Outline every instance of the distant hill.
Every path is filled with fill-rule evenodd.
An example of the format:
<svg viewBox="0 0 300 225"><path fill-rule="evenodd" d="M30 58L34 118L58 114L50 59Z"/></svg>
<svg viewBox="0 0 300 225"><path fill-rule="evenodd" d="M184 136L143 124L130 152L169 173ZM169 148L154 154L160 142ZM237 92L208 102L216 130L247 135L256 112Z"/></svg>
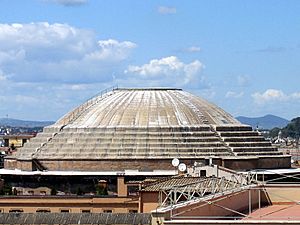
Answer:
<svg viewBox="0 0 300 225"><path fill-rule="evenodd" d="M282 136L285 137L290 137L299 139L300 135L300 117L298 117L293 119L292 119L290 123L285 127L282 130L281 128L282 134Z"/></svg>
<svg viewBox="0 0 300 225"><path fill-rule="evenodd" d="M15 119L7 118L0 118L0 126L4 126L19 127L44 127L50 125L54 123L53 121L28 121Z"/></svg>
<svg viewBox="0 0 300 225"><path fill-rule="evenodd" d="M289 123L289 120L273 115L265 115L267 116L253 118L241 116L236 117L236 119L240 121L241 123L250 125L251 126L254 128L258 127L257 126L262 129L271 129L275 127L283 128L284 127Z"/></svg>

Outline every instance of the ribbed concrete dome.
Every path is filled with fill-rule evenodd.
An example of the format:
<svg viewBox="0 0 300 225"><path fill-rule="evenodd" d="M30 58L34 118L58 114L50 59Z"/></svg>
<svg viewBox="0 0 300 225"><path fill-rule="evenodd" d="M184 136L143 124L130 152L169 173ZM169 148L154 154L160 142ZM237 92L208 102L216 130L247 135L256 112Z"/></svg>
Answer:
<svg viewBox="0 0 300 225"><path fill-rule="evenodd" d="M194 126L208 124L212 125L235 124L240 124L237 120L223 110L199 97L193 95L180 89L166 89L158 88L156 89L119 89L102 96L98 96L69 113L57 122L54 126L61 126L67 124L67 128L112 127L161 127Z"/></svg>
<svg viewBox="0 0 300 225"><path fill-rule="evenodd" d="M193 161L207 158L212 156L222 158L235 157L277 156L282 154L259 134L249 126L240 123L230 115L215 105L180 89L167 89L158 88L154 89L117 89L94 97L64 116L53 125L47 127L16 153L16 159L19 163L32 160L36 165L40 165L42 169L57 170L117 170L121 167L127 169L143 169L156 168L159 161L164 168L169 167L171 158L178 158Z"/></svg>

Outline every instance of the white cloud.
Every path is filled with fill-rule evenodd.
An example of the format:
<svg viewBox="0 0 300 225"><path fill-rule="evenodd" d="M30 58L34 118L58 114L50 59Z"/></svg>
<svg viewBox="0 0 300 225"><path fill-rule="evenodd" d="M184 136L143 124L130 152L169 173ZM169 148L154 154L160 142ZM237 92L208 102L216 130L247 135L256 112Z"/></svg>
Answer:
<svg viewBox="0 0 300 225"><path fill-rule="evenodd" d="M285 102L297 100L300 100L300 92L296 92L291 94L286 94L281 90L273 89L269 89L262 93L257 92L253 94L252 93L252 98L253 98L255 103L258 104L262 105L267 103Z"/></svg>
<svg viewBox="0 0 300 225"><path fill-rule="evenodd" d="M150 60L150 62L141 66L136 66L132 65L128 66L127 70L125 70L125 74L131 74L136 75L136 78L152 81L158 81L161 85L184 86L188 86L186 85L192 86L203 85L204 79L200 74L204 66L200 61L196 60L190 63L185 63L181 61L175 56L171 56L163 58Z"/></svg>
<svg viewBox="0 0 300 225"><path fill-rule="evenodd" d="M228 91L225 95L226 98L240 98L244 96L244 92L238 92L240 93L232 91Z"/></svg>
<svg viewBox="0 0 300 225"><path fill-rule="evenodd" d="M289 96L293 99L300 99L300 92L296 92L294 93L293 93Z"/></svg>
<svg viewBox="0 0 300 225"><path fill-rule="evenodd" d="M245 75L239 75L241 76L237 76L237 81L239 86L247 86L249 84L250 80L249 76Z"/></svg>
<svg viewBox="0 0 300 225"><path fill-rule="evenodd" d="M9 114L13 117L28 119L56 119L93 95L103 89L111 86L114 80L113 74L123 74L126 61L129 57L132 50L137 45L129 41L121 41L113 39L103 40L98 40L94 32L86 29L81 29L65 24L51 24L45 22L41 23L17 24L0 24L0 93L1 99L0 116Z"/></svg>
<svg viewBox="0 0 300 225"><path fill-rule="evenodd" d="M280 53L285 52L289 50L290 49L282 46L268 46L268 47L255 50L255 52L266 53Z"/></svg>
<svg viewBox="0 0 300 225"><path fill-rule="evenodd" d="M0 83L2 80L2 82L7 80L7 77L0 68Z"/></svg>
<svg viewBox="0 0 300 225"><path fill-rule="evenodd" d="M77 6L85 4L89 1L87 0L43 0L47 2L51 2L63 5L64 6Z"/></svg>
<svg viewBox="0 0 300 225"><path fill-rule="evenodd" d="M104 40L97 40L95 35L92 31L85 29L81 29L65 24L51 24L44 22L42 23L16 24L0 24L0 68L6 73L11 75L12 80L19 82L94 82L111 80L110 74L121 71L122 62L128 58L132 49L137 45L129 41L120 41L112 39Z"/></svg>
<svg viewBox="0 0 300 225"><path fill-rule="evenodd" d="M195 93L198 96L200 96L206 99L208 99L212 100L216 97L217 93L216 92L212 86L208 87L210 88L200 90Z"/></svg>
<svg viewBox="0 0 300 225"><path fill-rule="evenodd" d="M78 83L80 84L63 84L55 87L55 89L61 91L61 90L65 90L70 91L68 90L75 91L83 91L88 89L88 87L89 89L91 85L87 84L82 84Z"/></svg>
<svg viewBox="0 0 300 225"><path fill-rule="evenodd" d="M9 114L11 118L16 118L38 120L56 120L75 107L84 102L92 96L111 85L107 83L96 83L84 84L80 83L76 84L44 83L36 83L14 82L7 80L4 82L0 82L0 117L4 115Z"/></svg>
<svg viewBox="0 0 300 225"><path fill-rule="evenodd" d="M15 102L18 104L22 103L23 104L36 104L40 102L39 99L39 97L37 96L33 96L19 95L15 95L14 98L15 98Z"/></svg>
<svg viewBox="0 0 300 225"><path fill-rule="evenodd" d="M127 58L131 50L137 46L136 44L128 41L120 42L116 41L118 40L108 39L110 40L104 40L98 41L98 44L100 48L101 49L86 55L86 59L101 60L105 60L109 59L115 61L123 60Z"/></svg>
<svg viewBox="0 0 300 225"><path fill-rule="evenodd" d="M177 11L178 10L174 7L160 6L159 5L158 9L157 9L160 14L175 14Z"/></svg>
<svg viewBox="0 0 300 225"><path fill-rule="evenodd" d="M0 99L2 103L0 109L0 116L8 113L13 117L28 119L56 119L79 104L100 91L115 84L122 86L164 86L183 87L190 90L194 88L198 90L208 85L205 79L201 74L204 66L200 61L196 60L188 62L184 62L173 56L153 60L143 65L134 65L128 66L131 51L138 46L134 42L112 39L98 40L95 33L87 29L81 29L65 24L51 24L44 22L42 23L16 24L0 24ZM126 73L123 72L126 67Z"/></svg>
<svg viewBox="0 0 300 225"><path fill-rule="evenodd" d="M186 51L189 52L193 53L196 52L200 52L201 50L201 48L197 46L191 46L187 48Z"/></svg>

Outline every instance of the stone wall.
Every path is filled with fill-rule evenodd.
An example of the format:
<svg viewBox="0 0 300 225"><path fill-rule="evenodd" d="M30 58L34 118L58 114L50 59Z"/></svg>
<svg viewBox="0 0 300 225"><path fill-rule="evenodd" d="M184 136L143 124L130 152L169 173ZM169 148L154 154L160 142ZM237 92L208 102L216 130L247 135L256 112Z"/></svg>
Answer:
<svg viewBox="0 0 300 225"><path fill-rule="evenodd" d="M17 168L17 160L12 158L5 158L4 163L4 168L7 169L13 169Z"/></svg>
<svg viewBox="0 0 300 225"><path fill-rule="evenodd" d="M291 166L291 156L284 156L276 157L278 156L271 157L267 156L269 157L254 157L256 158L251 157L247 158L248 157L240 158L235 158L223 159L222 166L228 168L235 170L242 170L263 169L271 169L290 168Z"/></svg>
<svg viewBox="0 0 300 225"><path fill-rule="evenodd" d="M70 160L52 160L41 160L37 161L47 170L58 171L112 171L135 170L143 171L164 170L173 170L174 168L171 163L171 159L114 159L92 160L84 160L80 159ZM237 158L213 159L214 164L235 170L267 169L276 168L290 168L290 156L284 156L278 157L265 157ZM30 171L34 170L32 161L28 160L21 160L9 159L5 161L5 169L13 169L17 168L21 170ZM199 158L192 159L180 159L180 162L185 163L189 167L193 166L195 162L200 162L204 164L208 164L209 159Z"/></svg>
<svg viewBox="0 0 300 225"><path fill-rule="evenodd" d="M121 159L120 160L116 159L107 159L103 160L41 160L40 163L48 170L71 171L69 170L80 171L110 171L137 170L142 171L163 170L173 170L174 168L171 163L171 159L129 159L125 160ZM196 159L192 160L180 160L180 161L192 166Z"/></svg>

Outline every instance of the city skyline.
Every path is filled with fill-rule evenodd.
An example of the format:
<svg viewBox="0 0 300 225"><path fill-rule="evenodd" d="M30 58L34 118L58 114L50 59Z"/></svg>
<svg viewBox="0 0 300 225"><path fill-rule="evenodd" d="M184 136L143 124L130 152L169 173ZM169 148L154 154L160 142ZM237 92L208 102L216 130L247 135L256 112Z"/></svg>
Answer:
<svg viewBox="0 0 300 225"><path fill-rule="evenodd" d="M289 119L299 116L300 104L299 75L300 43L299 39L300 27L299 11L300 5L299 1L227 1L121 1L71 0L31 0L25 1L1 0L0 20L0 117L4 117L8 114L11 118L34 120L56 120L72 109L103 89L116 85L120 87L174 87L181 88L214 103L233 115L254 117L272 114Z"/></svg>

